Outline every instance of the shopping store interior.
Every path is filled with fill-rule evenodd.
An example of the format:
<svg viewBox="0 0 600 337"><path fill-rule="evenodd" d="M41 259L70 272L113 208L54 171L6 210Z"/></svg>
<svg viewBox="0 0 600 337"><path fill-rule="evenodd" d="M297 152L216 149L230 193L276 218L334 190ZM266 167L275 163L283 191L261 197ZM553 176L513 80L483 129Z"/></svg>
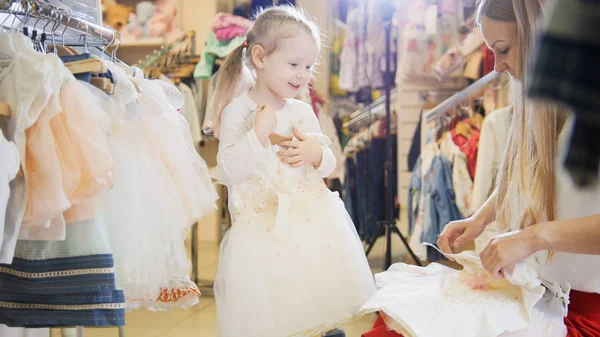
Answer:
<svg viewBox="0 0 600 337"><path fill-rule="evenodd" d="M10 248L5 239L0 256L0 283L12 284L7 291L22 292L0 300L13 306L0 307L0 337L217 337L217 312L213 288L219 264L221 242L232 225L227 188L207 176L216 170L219 139L210 132L215 122L214 102L219 69L230 53L242 46L260 8L280 5L301 7L320 27L323 40L312 82L296 97L311 106L338 164L324 182L330 190L339 194L354 225L373 275L385 271L393 264L427 265L434 262L453 267L457 265L423 242L434 244L446 223L471 216L489 197L501 164L511 110L508 106L508 77L494 71L494 58L474 21L476 0L13 0L0 0L1 43L15 47L9 52L0 52L0 80L9 67L4 61L19 53L58 54L77 79L118 100L128 100L120 76L140 95L161 88L142 79L166 82L170 87L150 99L127 102L148 109L164 105L174 106L187 123L149 122L146 130L132 128L121 138L99 140L104 134L117 135L122 123L113 121L113 131L99 130L112 120L97 116L77 123L97 123L95 130L78 130L92 141L80 141L94 153L86 157L91 172L96 180L83 190L97 198L107 229L74 232L69 221L85 219L90 205L78 207L75 196L66 197L72 206L46 218L38 209L28 206L18 238ZM109 255L117 268L90 264L81 270L110 268L112 280L129 280L113 288L124 293L123 319L99 318L62 321L60 315L44 318L62 292L35 292L36 283L17 284L36 269L18 269L17 261L27 261L29 254L38 254L34 259L69 258L85 245L98 246L94 254ZM0 95L0 127L9 141L17 112L9 92L36 91L51 92L59 72L46 62L23 70L20 76L36 83L19 84ZM162 262L173 276L185 266L170 266L167 252L184 243L190 272L170 282L166 300L141 298L146 294L136 290L136 276L159 277ZM28 168L45 163L52 148L40 146L54 136L42 133L42 124L21 133L28 143L18 150L27 154ZM378 315L375 311L341 327L347 337L358 337L370 330ZM147 172L152 164L136 149L143 137L145 148L165 148L156 158L150 149L148 157L162 162L171 180L163 182L163 171ZM177 222L175 195L183 196L184 213L193 213L194 224L166 225ZM111 149L115 175L105 173L98 141ZM87 93L71 106L96 112L89 100L101 100ZM21 51L14 34L24 35L35 44L32 50ZM20 296L49 296L45 304L20 302ZM53 130L57 150L61 145L54 121L45 123ZM7 313L28 304L33 314ZM188 181L202 170L206 181L197 184ZM70 287L88 295L91 290L74 282ZM31 196L46 188L60 188L40 182L39 191L26 191ZM99 185L103 179L114 179L112 190ZM19 193L17 183L10 183L11 198ZM481 249L486 237L485 232L472 248ZM15 175L30 180L27 167ZM73 267L43 272L74 272ZM99 242L106 239L111 249L106 251ZM82 284L98 279L83 275ZM97 61L110 62L109 71ZM79 305L93 303L65 303L73 308ZM164 260L143 257L158 256L162 252Z"/></svg>

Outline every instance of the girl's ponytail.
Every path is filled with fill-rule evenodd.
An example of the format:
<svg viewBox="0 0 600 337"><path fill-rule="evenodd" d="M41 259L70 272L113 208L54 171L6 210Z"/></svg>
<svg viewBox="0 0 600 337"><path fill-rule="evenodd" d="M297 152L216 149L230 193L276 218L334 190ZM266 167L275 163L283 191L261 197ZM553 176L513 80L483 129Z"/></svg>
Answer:
<svg viewBox="0 0 600 337"><path fill-rule="evenodd" d="M244 55L246 48L246 43L236 48L229 54L220 68L219 67L216 89L213 95L213 103L209 102L206 117L206 121L203 129L206 134L218 138L222 112L229 103L243 91L248 89L246 87L248 83L244 64L245 60Z"/></svg>

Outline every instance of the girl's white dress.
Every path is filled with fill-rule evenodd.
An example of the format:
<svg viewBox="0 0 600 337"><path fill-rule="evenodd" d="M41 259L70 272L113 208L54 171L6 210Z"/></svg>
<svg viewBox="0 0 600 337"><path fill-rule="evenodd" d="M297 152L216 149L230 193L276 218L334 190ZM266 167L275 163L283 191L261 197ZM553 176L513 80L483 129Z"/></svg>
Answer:
<svg viewBox="0 0 600 337"><path fill-rule="evenodd" d="M294 126L317 141L323 147L323 162L317 170L310 165L295 169L280 162L276 154L279 146L264 147L259 143L253 128L256 104L245 94L229 103L222 116L218 162L214 177L228 188L232 226L221 244L221 254L215 285L218 322L218 335L224 337L262 337L317 336L357 318L360 307L374 293L374 281L357 232L338 195L328 190L323 180L335 167L335 160L328 146L329 140L320 131L317 119L309 105L298 100L287 100L285 107L277 113L278 124L275 132L290 136Z"/></svg>

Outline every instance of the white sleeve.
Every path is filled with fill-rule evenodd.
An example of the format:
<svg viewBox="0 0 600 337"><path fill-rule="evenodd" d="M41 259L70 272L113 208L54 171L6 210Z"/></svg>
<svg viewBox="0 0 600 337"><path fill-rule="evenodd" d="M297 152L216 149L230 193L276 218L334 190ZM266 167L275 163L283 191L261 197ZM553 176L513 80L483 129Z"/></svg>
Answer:
<svg viewBox="0 0 600 337"><path fill-rule="evenodd" d="M238 182L251 174L258 164L266 160L271 152L269 148L265 148L260 142L257 137L253 127L249 127L246 121L249 115L249 111L245 106L233 103L227 106L223 112L221 117L219 147L217 158L217 168L214 175L218 182L225 185L232 183Z"/></svg>
<svg viewBox="0 0 600 337"><path fill-rule="evenodd" d="M496 149L494 128L490 125L491 120L491 116L485 119L482 126L478 148L479 148L476 165L475 179L474 180L472 201L471 208L471 213L475 212L485 203L492 191L495 180L497 167L496 166L496 152L502 149Z"/></svg>
<svg viewBox="0 0 600 337"><path fill-rule="evenodd" d="M322 178L327 178L335 170L336 166L336 159L329 145L332 141L328 139L327 145L321 144L322 150L322 158L321 165L317 168L317 172L319 173ZM311 107L307 103L302 102L298 105L301 105L303 110L302 119L301 123L306 127L308 133L317 134L321 136L318 138L325 138L326 136L322 132L317 118Z"/></svg>

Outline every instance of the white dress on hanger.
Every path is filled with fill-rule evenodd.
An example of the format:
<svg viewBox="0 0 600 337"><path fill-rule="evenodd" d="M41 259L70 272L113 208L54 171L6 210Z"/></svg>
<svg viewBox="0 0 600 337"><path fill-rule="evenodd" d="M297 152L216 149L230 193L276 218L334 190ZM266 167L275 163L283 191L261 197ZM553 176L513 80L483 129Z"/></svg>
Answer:
<svg viewBox="0 0 600 337"><path fill-rule="evenodd" d="M216 192L212 186L206 165L193 148L188 126L171 103L176 98L168 97L159 82L134 78L143 93L138 94L133 85L121 69L112 67L112 71L118 83L112 109L114 122L109 144L115 161L114 188L101 199L109 234L114 249L118 281L124 292L128 309L147 308L151 310L162 310L174 307L187 307L198 303L199 289L189 278L191 267L183 241L191 226L207 212L215 208Z"/></svg>
<svg viewBox="0 0 600 337"><path fill-rule="evenodd" d="M13 142L8 142L4 137L2 130L0 130L0 214L6 214L6 209L10 195L10 188L9 184L16 176L20 166L20 158L18 150ZM4 234L5 218L4 216L0 216L0 247L2 244Z"/></svg>
<svg viewBox="0 0 600 337"><path fill-rule="evenodd" d="M278 122L275 133L291 136L293 126L319 142L323 149L323 161L318 169L308 166L293 168L281 162L276 154L279 146L263 147L258 140L253 127L256 104L245 94L229 103L222 116L219 151L214 177L228 188L232 226L223 239L215 286L218 337L262 337L317 336L357 318L359 308L374 291L373 278L356 230L339 196L328 190L323 181L335 167L335 160L329 147L329 139L322 135L315 115L310 106L298 100L287 100L285 107L276 113Z"/></svg>

